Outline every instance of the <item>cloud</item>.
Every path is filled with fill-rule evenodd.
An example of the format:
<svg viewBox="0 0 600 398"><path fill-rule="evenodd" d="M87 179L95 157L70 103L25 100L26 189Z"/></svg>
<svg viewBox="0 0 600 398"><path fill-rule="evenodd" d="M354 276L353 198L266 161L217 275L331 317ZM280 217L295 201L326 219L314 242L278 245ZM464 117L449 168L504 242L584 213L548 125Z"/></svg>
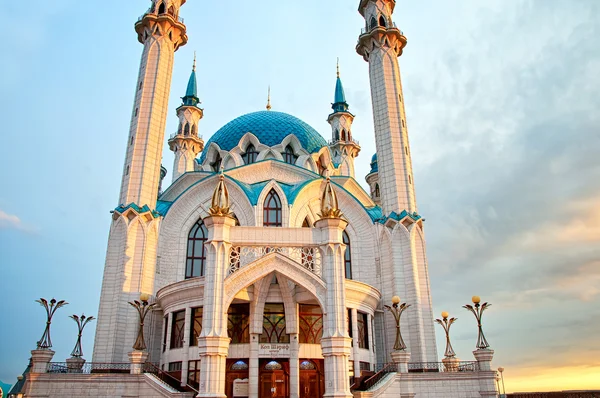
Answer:
<svg viewBox="0 0 600 398"><path fill-rule="evenodd" d="M30 226L24 224L19 217L15 215L9 214L1 210L0 211L0 229L15 229L21 231L30 233L37 232L37 228Z"/></svg>

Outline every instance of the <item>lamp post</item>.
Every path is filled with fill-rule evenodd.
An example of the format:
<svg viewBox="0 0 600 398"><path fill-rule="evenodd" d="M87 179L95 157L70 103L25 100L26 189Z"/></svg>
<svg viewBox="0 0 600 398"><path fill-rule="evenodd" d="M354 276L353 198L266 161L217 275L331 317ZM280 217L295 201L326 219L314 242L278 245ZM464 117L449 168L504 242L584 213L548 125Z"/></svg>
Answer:
<svg viewBox="0 0 600 398"><path fill-rule="evenodd" d="M504 397L506 395L505 390L505 388L503 376L504 368L499 366L498 371L500 374L502 382L502 393Z"/></svg>
<svg viewBox="0 0 600 398"><path fill-rule="evenodd" d="M139 327L137 337L135 342L133 346L133 350L142 351L146 350L146 343L145 345L143 330L144 332L144 321L147 314L156 304L156 303L149 304L148 301L150 297L148 294L140 294L140 301L136 300L128 303L131 305L138 311L139 319Z"/></svg>
<svg viewBox="0 0 600 398"><path fill-rule="evenodd" d="M474 306L467 304L462 307L472 312L476 318L478 326L478 330L477 349L485 349L489 347L489 344L485 338L482 328L482 315L485 310L492 305L486 302L480 305L481 300L479 296L473 296L472 299Z"/></svg>
<svg viewBox="0 0 600 398"><path fill-rule="evenodd" d="M445 311L441 313L442 319L435 319L436 322L442 326L445 332L446 338L445 358L452 358L456 356L456 355L451 345L449 334L450 327L458 318L448 318L449 314Z"/></svg>
<svg viewBox="0 0 600 398"><path fill-rule="evenodd" d="M403 312L411 306L404 303L400 304L401 300L399 296L394 296L392 299L392 306L384 305L387 310L392 313L395 319L396 329L396 336L395 343L393 349L397 351L403 351L407 348L402 338L401 334L400 323L400 319Z"/></svg>
<svg viewBox="0 0 600 398"><path fill-rule="evenodd" d="M81 342L83 330L87 324L95 319L93 316L87 317L83 314L80 317L76 315L71 315L70 318L74 320L77 324L78 328L78 336L77 341L73 350L70 357L77 358L81 358L83 355L82 346Z"/></svg>
<svg viewBox="0 0 600 398"><path fill-rule="evenodd" d="M50 329L52 318L56 311L63 306L69 304L64 300L58 301L53 298L48 302L45 298L41 298L35 302L37 302L45 308L47 314L47 318L46 325L44 332L41 339L37 343L37 348L45 350L50 349L52 345L50 333Z"/></svg>

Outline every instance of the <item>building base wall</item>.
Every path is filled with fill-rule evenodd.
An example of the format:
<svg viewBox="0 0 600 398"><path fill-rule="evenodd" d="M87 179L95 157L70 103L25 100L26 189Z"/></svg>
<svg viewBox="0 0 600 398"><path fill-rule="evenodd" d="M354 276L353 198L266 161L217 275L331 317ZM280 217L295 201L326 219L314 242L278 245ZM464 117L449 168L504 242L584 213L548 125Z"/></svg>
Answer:
<svg viewBox="0 0 600 398"><path fill-rule="evenodd" d="M357 398L417 398L421 397L434 398L465 398L498 397L497 391L481 391L481 381L490 377L489 372L473 372L468 374L454 373L447 373L390 374L379 383L370 391L359 392L355 391L353 395Z"/></svg>

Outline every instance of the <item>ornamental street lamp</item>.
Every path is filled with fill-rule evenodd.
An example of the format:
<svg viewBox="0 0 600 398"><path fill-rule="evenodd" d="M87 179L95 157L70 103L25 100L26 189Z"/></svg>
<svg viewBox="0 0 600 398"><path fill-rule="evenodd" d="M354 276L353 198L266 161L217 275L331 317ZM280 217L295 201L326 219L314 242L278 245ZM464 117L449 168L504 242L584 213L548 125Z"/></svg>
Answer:
<svg viewBox="0 0 600 398"><path fill-rule="evenodd" d="M144 321L147 314L156 304L156 303L149 304L148 301L150 297L148 294L140 294L140 300L135 300L132 302L128 302L138 311L139 317L139 327L137 337L132 349L142 351L146 350L146 345L144 340L144 336L143 332L144 328Z"/></svg>
<svg viewBox="0 0 600 398"><path fill-rule="evenodd" d="M449 334L450 327L458 318L452 318L448 319L449 313L445 311L441 313L442 317L442 320L438 319L434 320L441 325L445 331L446 339L445 358L454 358L456 355L451 345Z"/></svg>
<svg viewBox="0 0 600 398"><path fill-rule="evenodd" d="M392 299L392 306L384 305L385 308L394 315L396 327L396 336L395 343L393 349L397 351L403 351L407 348L402 338L401 334L400 323L400 319L403 312L411 306L404 303L400 304L401 298L395 295Z"/></svg>
<svg viewBox="0 0 600 398"><path fill-rule="evenodd" d="M64 300L58 301L53 298L48 302L45 298L41 298L38 300L34 300L45 308L47 314L47 318L46 325L44 332L41 339L37 343L37 349L51 349L52 345L50 333L51 320L57 309L61 308L63 306L69 304Z"/></svg>
<svg viewBox="0 0 600 398"><path fill-rule="evenodd" d="M77 324L78 328L78 336L76 344L71 354L72 358L81 358L83 355L81 340L82 338L82 333L84 329L87 324L95 319L93 316L87 317L83 314L80 317L76 315L71 315L70 318L74 320Z"/></svg>
<svg viewBox="0 0 600 398"><path fill-rule="evenodd" d="M492 305L486 302L480 305L481 300L479 296L473 296L472 299L474 306L467 304L462 307L472 312L476 318L478 326L478 336L476 348L480 349L485 349L489 347L489 345L484 335L482 328L482 315L485 310Z"/></svg>
<svg viewBox="0 0 600 398"><path fill-rule="evenodd" d="M504 368L499 366L498 371L499 372L501 377L502 385L503 396L507 396L506 395L505 389L503 376Z"/></svg>

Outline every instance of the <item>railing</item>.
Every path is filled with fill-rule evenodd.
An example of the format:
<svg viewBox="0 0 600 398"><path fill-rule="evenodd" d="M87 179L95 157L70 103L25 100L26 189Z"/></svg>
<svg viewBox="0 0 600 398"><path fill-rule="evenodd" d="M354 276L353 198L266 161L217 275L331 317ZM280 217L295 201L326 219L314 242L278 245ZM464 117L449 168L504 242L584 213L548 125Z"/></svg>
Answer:
<svg viewBox="0 0 600 398"><path fill-rule="evenodd" d="M359 391L367 391L378 383L386 376L390 373L397 373L397 363L389 363L391 364L386 364L383 368L372 376L368 378L361 381L359 386L355 386L354 390Z"/></svg>
<svg viewBox="0 0 600 398"><path fill-rule="evenodd" d="M328 145L332 146L339 142L346 143L351 142L359 146L360 146L360 144L358 140L352 139L336 139L334 140L330 140L328 141Z"/></svg>
<svg viewBox="0 0 600 398"><path fill-rule="evenodd" d="M195 392L196 395L200 392L188 384L184 386L181 385L181 381L173 376L169 373L160 369L157 365L147 362L143 367L143 372L153 374L163 382L171 387L176 390L182 392L189 391Z"/></svg>
<svg viewBox="0 0 600 398"><path fill-rule="evenodd" d="M152 12L149 11L139 17L137 22L138 22L142 21L145 16L149 14L152 14L158 16L169 16L175 20L182 24L184 24L184 19L180 17L175 17L175 16L168 13L161 14L159 15L155 14Z"/></svg>
<svg viewBox="0 0 600 398"><path fill-rule="evenodd" d="M182 133L174 133L170 135L169 140L179 136L186 138L184 137L196 138L201 140L203 139L202 135L194 134L188 134L186 135Z"/></svg>
<svg viewBox="0 0 600 398"><path fill-rule="evenodd" d="M479 371L479 366L478 362L474 361L459 361L455 362L449 362L445 364L441 362L420 362L408 363L408 371L411 373L443 372L474 372Z"/></svg>
<svg viewBox="0 0 600 398"><path fill-rule="evenodd" d="M130 373L131 365L130 363L96 363L92 362L83 364L80 366L73 364L69 364L65 362L50 362L47 366L47 373L77 373L81 374L102 373Z"/></svg>
<svg viewBox="0 0 600 398"><path fill-rule="evenodd" d="M255 246L233 246L230 250L229 257L230 264L227 273L228 276L236 272L241 268L260 258L272 253L279 253L295 261L308 270L321 277L321 254L319 248L314 246L303 247Z"/></svg>

